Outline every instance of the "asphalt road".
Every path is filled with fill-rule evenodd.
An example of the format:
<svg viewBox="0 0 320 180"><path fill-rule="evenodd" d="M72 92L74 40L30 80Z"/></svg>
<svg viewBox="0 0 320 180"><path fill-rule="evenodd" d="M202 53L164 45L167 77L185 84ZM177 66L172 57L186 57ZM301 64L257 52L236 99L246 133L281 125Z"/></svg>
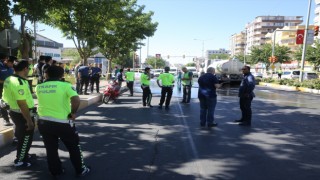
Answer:
<svg viewBox="0 0 320 180"><path fill-rule="evenodd" d="M135 97L129 97L125 94L119 98L118 102L113 104L97 104L80 111L77 124L81 137L81 143L86 163L92 167L92 174L82 179L107 179L118 180L135 179L139 180L154 179L173 179L178 180L205 179L276 180L299 180L303 179L314 180L320 179L320 136L319 95L273 90L258 86L256 92L257 97L253 100L253 127L241 127L231 121L240 117L237 93L237 87L225 87L218 91L218 101L215 117L220 126L210 129L199 129L199 103L194 92L191 104L180 104L179 91L175 92L169 111L152 108L143 108L141 104L141 93L136 93ZM47 168L43 143L37 133L30 152L39 155L32 168L24 170L17 170L11 165L15 155L15 148L11 145L0 150L0 179L48 179L49 175ZM60 155L67 172L61 179L74 179L74 171L64 147L61 143ZM159 95L157 89L153 86L154 97L151 104L156 105L159 101Z"/></svg>

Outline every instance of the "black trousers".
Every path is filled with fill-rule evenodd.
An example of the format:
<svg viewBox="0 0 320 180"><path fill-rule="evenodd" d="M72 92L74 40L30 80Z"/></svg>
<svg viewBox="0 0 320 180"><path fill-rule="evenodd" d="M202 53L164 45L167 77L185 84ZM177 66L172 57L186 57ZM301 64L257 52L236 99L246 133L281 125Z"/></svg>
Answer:
<svg viewBox="0 0 320 180"><path fill-rule="evenodd" d="M158 105L162 106L165 101L165 105L167 108L170 104L171 99L173 91L173 88L171 87L162 87L161 94L160 104Z"/></svg>
<svg viewBox="0 0 320 180"><path fill-rule="evenodd" d="M99 91L100 77L98 76L94 76L90 78L90 84L91 92L93 92L94 86L95 83L96 85L96 92L99 93Z"/></svg>
<svg viewBox="0 0 320 180"><path fill-rule="evenodd" d="M85 86L84 89L84 93L87 93L87 91L89 83L89 77L81 77L80 82L80 93L83 93L83 86Z"/></svg>
<svg viewBox="0 0 320 180"><path fill-rule="evenodd" d="M152 94L149 86L145 87L141 86L141 87L143 91L143 95L142 99L143 103L143 106L150 105L152 97Z"/></svg>
<svg viewBox="0 0 320 180"><path fill-rule="evenodd" d="M191 98L191 86L189 85L183 85L183 100L181 101L189 103Z"/></svg>
<svg viewBox="0 0 320 180"><path fill-rule="evenodd" d="M0 108L0 111L2 116L5 121L9 121L8 113L6 109ZM0 85L0 100L2 98L3 86L2 82Z"/></svg>
<svg viewBox="0 0 320 180"><path fill-rule="evenodd" d="M253 99L253 97L240 97L240 102L239 100L240 107L242 114L241 120L245 121L243 122L247 122L251 123L252 113L251 107L251 103Z"/></svg>
<svg viewBox="0 0 320 180"><path fill-rule="evenodd" d="M32 142L33 138L34 130L26 130L27 128L26 123L27 125L27 122L21 113L18 113L11 111L9 113L13 122L14 122L15 126L15 130L14 134L18 141L17 146L17 151L16 158L20 161L26 161L27 159L27 155L30 149Z"/></svg>
<svg viewBox="0 0 320 180"><path fill-rule="evenodd" d="M76 90L79 95L80 93L80 79L78 78L76 78Z"/></svg>
<svg viewBox="0 0 320 180"><path fill-rule="evenodd" d="M130 92L130 95L133 95L133 89L134 81L127 81L127 86Z"/></svg>
<svg viewBox="0 0 320 180"><path fill-rule="evenodd" d="M81 149L79 143L79 135L74 125L73 128L70 124L60 123L47 121L43 120L39 120L38 125L39 131L42 136L44 144L46 149L47 157L47 161L49 169L52 175L60 174L62 169L62 164L59 157L58 153L59 137L66 147L68 149L71 161L75 169L77 174L81 173L86 166L85 166L83 158Z"/></svg>

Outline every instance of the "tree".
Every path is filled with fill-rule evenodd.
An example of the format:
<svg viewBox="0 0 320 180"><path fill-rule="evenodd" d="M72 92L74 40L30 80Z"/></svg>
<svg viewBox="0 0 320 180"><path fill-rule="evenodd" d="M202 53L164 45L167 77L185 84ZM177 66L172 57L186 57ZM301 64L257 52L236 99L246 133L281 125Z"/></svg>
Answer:
<svg viewBox="0 0 320 180"><path fill-rule="evenodd" d="M166 61L163 59L162 58L158 59L155 57L148 57L148 59L146 61L147 64L155 69L157 69L164 68L166 65Z"/></svg>
<svg viewBox="0 0 320 180"><path fill-rule="evenodd" d="M73 59L72 64L77 64L80 60L81 62L81 58L79 52L75 49L66 49L68 50L64 50L62 53L62 57L66 58L65 57L71 58Z"/></svg>
<svg viewBox="0 0 320 180"><path fill-rule="evenodd" d="M312 45L308 45L306 48L306 52L305 59L312 64L313 64L313 69L316 70L320 65L320 45L319 41L314 41L316 42ZM294 55L294 56L296 59L301 61L302 53L302 48L300 48Z"/></svg>
<svg viewBox="0 0 320 180"><path fill-rule="evenodd" d="M32 54L31 49L33 36L32 38L32 32L31 30L26 28L26 22L29 21L33 22L41 20L45 18L46 16L45 12L47 8L51 7L51 1L41 0L27 0L29 1L21 0L13 0L13 5L11 11L12 11L14 15L19 15L21 20L20 28L21 34L21 43L20 50L22 58L26 59L33 55Z"/></svg>
<svg viewBox="0 0 320 180"><path fill-rule="evenodd" d="M188 63L184 66L191 67L196 67L196 64L193 62L189 63Z"/></svg>
<svg viewBox="0 0 320 180"><path fill-rule="evenodd" d="M0 3L0 31L2 31L4 29L9 28L12 21L10 14L10 8L11 4L10 0L1 0Z"/></svg>
<svg viewBox="0 0 320 180"><path fill-rule="evenodd" d="M138 42L148 37L153 35L156 30L158 23L152 23L151 17L153 16L153 12L143 13L145 6L139 6L136 4L137 0L130 0L126 1L115 1L115 3L119 3L113 6L112 11L104 11L110 13L105 13L104 22L104 27L97 37L99 47L102 54L109 59L108 73L111 69L110 63L119 56L123 56L129 52L133 52L137 50L139 45Z"/></svg>
<svg viewBox="0 0 320 180"><path fill-rule="evenodd" d="M84 64L87 65L87 58L96 53L97 53L97 49L93 50L97 45L96 38L99 32L102 27L102 22L104 19L100 17L105 13L99 10L106 6L110 5L104 1L100 1L84 0L80 1L76 0L68 0L63 3L56 1L54 5L55 8L48 11L48 17L45 22L61 30L66 38L74 41L74 43Z"/></svg>
<svg viewBox="0 0 320 180"><path fill-rule="evenodd" d="M269 62L269 57L271 57L272 53L272 48L271 44L265 44L261 46L255 46L251 49L250 58L249 57L251 65L252 64L256 64L260 62L266 64L266 67L269 67L271 64L270 60ZM290 57L289 55L291 52L289 47L276 45L274 55L277 56L278 60L277 62L282 63L290 61Z"/></svg>
<svg viewBox="0 0 320 180"><path fill-rule="evenodd" d="M211 55L210 55L209 59L229 59L230 57L230 55L228 54L213 54Z"/></svg>

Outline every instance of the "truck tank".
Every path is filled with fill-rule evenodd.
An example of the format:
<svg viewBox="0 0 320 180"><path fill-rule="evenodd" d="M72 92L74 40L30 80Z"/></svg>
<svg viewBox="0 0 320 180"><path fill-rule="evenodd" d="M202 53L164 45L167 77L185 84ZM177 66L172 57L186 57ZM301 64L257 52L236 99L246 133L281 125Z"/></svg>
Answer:
<svg viewBox="0 0 320 180"><path fill-rule="evenodd" d="M208 67L212 67L215 68L216 76L220 82L241 82L241 81L243 77L242 70L241 70L244 65L244 64L237 59L233 59L229 60L221 60L212 62Z"/></svg>

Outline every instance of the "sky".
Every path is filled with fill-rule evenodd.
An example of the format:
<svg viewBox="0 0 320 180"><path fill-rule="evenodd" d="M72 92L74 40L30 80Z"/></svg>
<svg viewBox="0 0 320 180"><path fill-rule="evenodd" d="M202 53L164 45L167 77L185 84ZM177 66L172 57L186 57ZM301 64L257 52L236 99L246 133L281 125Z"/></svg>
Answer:
<svg viewBox="0 0 320 180"><path fill-rule="evenodd" d="M147 55L152 56L156 54L161 54L162 58L168 60L171 64L180 63L184 64L192 61L193 57L202 57L203 51L221 49L219 48L229 49L230 38L232 34L238 33L244 30L246 24L254 20L258 16L264 16L269 15L274 16L278 15L283 16L304 16L304 24L307 20L309 0L138 0L138 5L145 5L145 12L153 11L154 15L151 21L159 23L157 30L152 37L149 38L149 44L147 40L141 41L146 45L141 47L141 54L138 49L137 54L142 56L142 63L146 59ZM60 43L64 43L64 47L75 47L73 42L62 37L62 33L58 30L42 24L38 24L38 30L43 30L38 33ZM315 3L312 0L309 24L313 24ZM17 25L18 18L13 19ZM181 57L185 55L185 60ZM169 54L170 58L167 58Z"/></svg>

